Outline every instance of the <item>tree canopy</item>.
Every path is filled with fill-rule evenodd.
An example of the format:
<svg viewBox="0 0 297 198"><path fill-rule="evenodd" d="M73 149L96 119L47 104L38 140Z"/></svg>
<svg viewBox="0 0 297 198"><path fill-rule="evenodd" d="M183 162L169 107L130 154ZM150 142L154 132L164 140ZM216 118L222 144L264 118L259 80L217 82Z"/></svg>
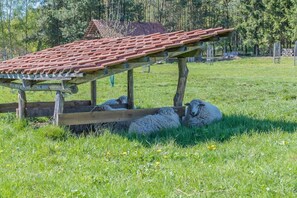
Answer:
<svg viewBox="0 0 297 198"><path fill-rule="evenodd" d="M236 31L230 39L223 42L229 46L227 50L241 51L246 53L251 52L255 55L270 54L274 42L280 41L283 46L290 47L297 38L297 0L252 0L248 1L242 0L0 0L0 59L6 59L58 45L81 39L88 24L91 19L130 21L157 22L161 23L168 31L187 30L217 27L221 26L226 28L234 27Z"/></svg>

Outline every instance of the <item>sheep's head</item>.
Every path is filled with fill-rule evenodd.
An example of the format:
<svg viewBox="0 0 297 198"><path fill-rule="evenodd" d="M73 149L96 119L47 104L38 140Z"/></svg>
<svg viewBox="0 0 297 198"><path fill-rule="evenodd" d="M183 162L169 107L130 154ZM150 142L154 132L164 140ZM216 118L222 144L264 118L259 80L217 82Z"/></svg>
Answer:
<svg viewBox="0 0 297 198"><path fill-rule="evenodd" d="M160 108L158 112L158 114L165 115L171 115L175 113L174 109L169 107L162 107L164 108Z"/></svg>
<svg viewBox="0 0 297 198"><path fill-rule="evenodd" d="M199 115L201 108L201 107L205 106L205 105L202 100L197 99L193 100L189 103L184 104L187 106L187 113L194 117L198 115Z"/></svg>
<svg viewBox="0 0 297 198"><path fill-rule="evenodd" d="M125 104L129 101L128 100L127 96L120 96L116 101L120 104Z"/></svg>

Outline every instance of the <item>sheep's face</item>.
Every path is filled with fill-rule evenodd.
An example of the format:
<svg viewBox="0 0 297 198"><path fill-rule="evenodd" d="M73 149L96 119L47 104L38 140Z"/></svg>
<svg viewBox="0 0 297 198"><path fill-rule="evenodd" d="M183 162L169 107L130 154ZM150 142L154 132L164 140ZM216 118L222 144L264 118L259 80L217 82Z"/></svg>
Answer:
<svg viewBox="0 0 297 198"><path fill-rule="evenodd" d="M128 99L127 96L123 96L119 97L116 101L120 104L124 104L128 103Z"/></svg>
<svg viewBox="0 0 297 198"><path fill-rule="evenodd" d="M187 108L187 114L189 114L193 117L198 116L201 110L201 106L202 107L206 105L202 102L204 101L198 100L192 100L191 102L186 104Z"/></svg>
<svg viewBox="0 0 297 198"><path fill-rule="evenodd" d="M159 114L166 115L171 115L175 113L174 109L169 107L162 107L164 108L160 108L158 112Z"/></svg>

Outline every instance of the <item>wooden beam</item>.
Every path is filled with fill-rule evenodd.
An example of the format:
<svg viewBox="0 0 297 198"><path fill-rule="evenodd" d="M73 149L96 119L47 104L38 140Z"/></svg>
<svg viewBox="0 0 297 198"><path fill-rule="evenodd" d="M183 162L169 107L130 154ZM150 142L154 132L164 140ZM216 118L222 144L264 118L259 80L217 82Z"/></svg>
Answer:
<svg viewBox="0 0 297 198"><path fill-rule="evenodd" d="M63 74L0 74L0 78L3 79L17 79L32 80L36 81L43 80L70 80L73 78L78 78L83 77L85 76L81 73L67 73Z"/></svg>
<svg viewBox="0 0 297 198"><path fill-rule="evenodd" d="M0 83L12 83L10 82L15 81L15 79L0 79Z"/></svg>
<svg viewBox="0 0 297 198"><path fill-rule="evenodd" d="M187 65L186 60L187 62L186 58L178 58L178 59L179 77L178 82L176 94L174 98L174 105L175 107L182 106L183 104L184 95L187 81L188 71Z"/></svg>
<svg viewBox="0 0 297 198"><path fill-rule="evenodd" d="M26 116L29 117L52 117L54 113L54 107L43 107L41 108L26 108ZM73 113L90 112L94 112L99 111L95 108L96 107L91 105L87 106L75 106L77 107L70 106L66 107L64 104L64 108L63 113ZM127 104L119 104L115 105L110 105L111 107L115 109L118 108L126 108L127 110Z"/></svg>
<svg viewBox="0 0 297 198"><path fill-rule="evenodd" d="M8 88L21 90L26 91L59 91L69 93L77 93L78 91L77 85L73 84L68 84L64 86L58 83L46 84L32 84L32 86L24 86L23 84L17 83L6 83L0 82L0 86L8 87Z"/></svg>
<svg viewBox="0 0 297 198"><path fill-rule="evenodd" d="M17 115L19 119L25 119L26 115L26 96L25 91L21 90L18 90L18 115Z"/></svg>
<svg viewBox="0 0 297 198"><path fill-rule="evenodd" d="M34 102L32 103L26 103L26 107L25 111L26 113L26 117L49 117L53 116L54 112L55 103L53 102ZM93 108L96 106L91 105L91 101L85 100L87 101L65 101L64 104L64 111L65 113L86 112L95 111L97 110ZM0 113L5 113L14 112L19 111L18 108L18 103L9 103L5 104L0 104ZM120 108L128 108L128 104L112 104L111 107L115 109Z"/></svg>
<svg viewBox="0 0 297 198"><path fill-rule="evenodd" d="M84 78L78 78L68 81L68 83L73 84L80 84L95 80L113 75L127 71L132 69L150 64L152 64L151 60L152 61L154 59L150 59L150 62L127 62L122 64L117 65L108 67L106 69L95 72L91 74L86 74Z"/></svg>
<svg viewBox="0 0 297 198"><path fill-rule="evenodd" d="M58 115L62 113L63 113L64 107L64 97L62 92L61 91L57 91L56 94L55 103L54 114L53 119L54 117L53 124L58 125L59 120L59 116Z"/></svg>
<svg viewBox="0 0 297 198"><path fill-rule="evenodd" d="M133 69L129 70L128 69L127 76L127 86L128 84L127 88L128 104L128 109L133 109L134 107L134 82L133 73Z"/></svg>
<svg viewBox="0 0 297 198"><path fill-rule="evenodd" d="M205 47L203 46L193 46L191 47L187 47L185 51L179 51L169 52L168 54L168 58L181 57L190 57L194 54L192 53L197 53L197 51L201 51L204 50Z"/></svg>
<svg viewBox="0 0 297 198"><path fill-rule="evenodd" d="M112 66L108 66L103 70L98 71L91 74L87 74L83 77L82 78L78 78L68 81L68 83L73 84L80 84L84 83L98 79L110 76L115 74L124 72L134 68L140 67L146 65L151 65L157 62L157 61L164 60L168 57L190 57L198 53L206 47L204 46L203 46L199 43L195 43L195 44L178 47L166 50L167 51L155 53L142 58L140 58L128 61L124 63Z"/></svg>
<svg viewBox="0 0 297 198"><path fill-rule="evenodd" d="M95 106L97 103L96 98L97 100L97 81L95 80L93 81L91 81L90 85L91 99L91 105Z"/></svg>
<svg viewBox="0 0 297 198"><path fill-rule="evenodd" d="M50 108L54 109L55 103L53 102L32 102L30 103L26 103L26 107L30 109L33 108ZM65 108L74 108L82 106L89 106L91 105L91 101L87 100L85 101L66 101L64 105ZM5 104L0 104L0 113L2 113L15 112L18 107L18 103L7 103ZM52 117L52 114L51 115Z"/></svg>
<svg viewBox="0 0 297 198"><path fill-rule="evenodd" d="M157 113L159 109L160 108L156 108L152 109L132 109L128 110L108 111L93 112L79 113L59 114L58 117L58 124L61 125L78 125L89 124L98 123L115 122L131 120L137 119L143 117L147 115L152 115ZM178 108L174 108L177 113L180 117L184 116L185 112L185 107L176 107Z"/></svg>

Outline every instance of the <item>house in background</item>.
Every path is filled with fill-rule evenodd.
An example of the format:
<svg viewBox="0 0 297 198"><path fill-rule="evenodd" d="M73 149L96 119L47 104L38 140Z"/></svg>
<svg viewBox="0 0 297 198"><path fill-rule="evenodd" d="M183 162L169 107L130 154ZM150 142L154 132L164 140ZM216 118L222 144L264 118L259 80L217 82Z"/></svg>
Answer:
<svg viewBox="0 0 297 198"><path fill-rule="evenodd" d="M115 21L95 20L91 20L88 27L87 28L84 37L84 39L94 39L98 38L115 37L132 36L145 35L156 33L166 33L166 31L164 27L159 23L143 22L131 22Z"/></svg>

